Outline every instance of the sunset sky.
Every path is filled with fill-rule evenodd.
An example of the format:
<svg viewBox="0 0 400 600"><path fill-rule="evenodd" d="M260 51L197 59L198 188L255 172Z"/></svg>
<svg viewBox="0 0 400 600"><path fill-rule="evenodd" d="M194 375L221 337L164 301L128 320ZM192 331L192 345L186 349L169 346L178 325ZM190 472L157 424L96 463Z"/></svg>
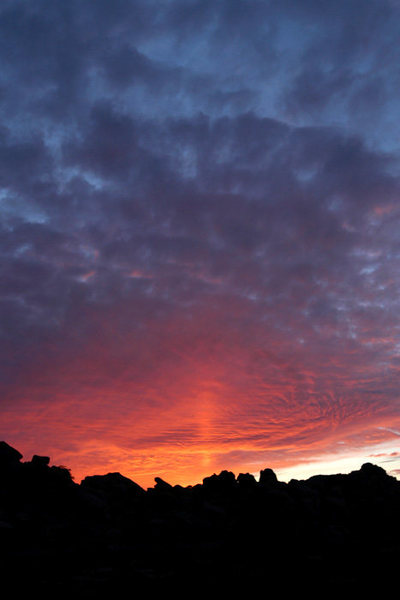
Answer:
<svg viewBox="0 0 400 600"><path fill-rule="evenodd" d="M283 481L318 473L347 472L371 461L400 478L400 3L395 0L2 0L0 7L0 255L1 259L0 438L18 449L28 461L34 453L51 456L52 463L69 466L76 481L90 474L119 471L146 488L159 475L171 483L192 484L221 469L253 473L270 466Z"/></svg>

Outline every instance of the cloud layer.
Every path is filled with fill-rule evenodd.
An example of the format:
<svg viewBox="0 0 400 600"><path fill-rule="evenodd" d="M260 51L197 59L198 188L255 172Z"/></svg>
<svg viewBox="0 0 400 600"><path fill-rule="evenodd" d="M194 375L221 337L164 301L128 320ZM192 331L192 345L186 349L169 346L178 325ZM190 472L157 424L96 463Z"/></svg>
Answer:
<svg viewBox="0 0 400 600"><path fill-rule="evenodd" d="M256 470L266 465L282 468L323 457L363 452L397 440L391 429L399 429L399 216L398 32L399 6L389 1L304 2L180 1L161 3L126 1L83 3L44 1L32 3L4 1L0 10L0 127L1 293L2 437L27 453L39 445L80 476L97 469L118 469L143 483L162 473L176 481L190 482L219 468Z"/></svg>

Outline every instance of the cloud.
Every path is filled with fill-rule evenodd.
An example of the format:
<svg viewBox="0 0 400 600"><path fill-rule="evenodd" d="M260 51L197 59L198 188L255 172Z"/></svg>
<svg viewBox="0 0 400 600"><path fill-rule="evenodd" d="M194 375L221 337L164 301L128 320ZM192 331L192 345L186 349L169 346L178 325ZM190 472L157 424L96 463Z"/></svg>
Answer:
<svg viewBox="0 0 400 600"><path fill-rule="evenodd" d="M77 449L90 429L93 444L107 443L109 448L137 448L142 458L162 447L169 469L178 460L174 443L205 466L226 460L270 460L287 464L297 451L304 459L336 446L336 436L346 439L346 449L369 440L397 431L398 355L398 135L394 94L398 60L393 39L397 8L386 2L371 2L361 11L360 2L316 3L169 2L162 6L149 2L50 3L44 0L31 5L6 1L0 10L0 36L2 47L0 174L2 313L1 323L5 432L27 436L30 421L52 446L62 434Z"/></svg>
<svg viewBox="0 0 400 600"><path fill-rule="evenodd" d="M385 427L381 427L381 429L383 429L392 433L397 436L400 436L400 432L391 428Z"/></svg>

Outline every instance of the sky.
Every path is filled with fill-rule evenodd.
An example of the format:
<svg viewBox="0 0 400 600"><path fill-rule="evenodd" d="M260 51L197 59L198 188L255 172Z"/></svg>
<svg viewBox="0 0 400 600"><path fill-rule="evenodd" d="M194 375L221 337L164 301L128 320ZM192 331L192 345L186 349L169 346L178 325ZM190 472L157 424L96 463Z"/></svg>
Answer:
<svg viewBox="0 0 400 600"><path fill-rule="evenodd" d="M400 3L396 0L153 0L1 0L0 17L0 437L30 459L33 453L51 456L52 463L69 467L77 482L87 475L118 471L144 486L152 486L155 475L185 486L226 468L238 474L272 467L281 479L304 478L316 473L348 472L369 461L400 477Z"/></svg>

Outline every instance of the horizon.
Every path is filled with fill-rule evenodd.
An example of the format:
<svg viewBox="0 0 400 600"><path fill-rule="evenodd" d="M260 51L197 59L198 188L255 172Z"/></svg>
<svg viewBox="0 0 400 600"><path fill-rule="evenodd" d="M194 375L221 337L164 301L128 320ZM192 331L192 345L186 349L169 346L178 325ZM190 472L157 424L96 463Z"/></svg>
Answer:
<svg viewBox="0 0 400 600"><path fill-rule="evenodd" d="M0 7L0 306L0 435L26 455L42 453L69 467L76 478L99 469L118 471L139 482L157 476L178 482L196 481L214 471L257 472L266 465L284 476L318 469L354 469L359 462L374 462L396 477L400 476L400 127L399 70L400 5L389 0L284 0L280 1L210 0L126 0L83 2L3 0Z"/></svg>
<svg viewBox="0 0 400 600"><path fill-rule="evenodd" d="M375 460L363 460L361 455L357 462L347 458L343 458L324 462L320 461L310 461L309 463L281 469L272 469L277 477L278 481L287 483L291 480L305 481L311 477L318 475L322 476L348 474L354 471L359 471L364 464L369 463L383 468L387 474L400 480L399 474L395 471L391 471L385 467L385 461L381 464ZM55 466L67 468L70 473L73 480L79 484L87 477L94 476L102 476L111 473L119 473L138 484L144 489L154 487L155 478L161 476L154 473L151 480L142 480L134 475L124 472L123 465L121 470L105 470L101 468L97 472L86 473L76 476L67 464L62 464L53 460L50 455L50 462L49 466ZM202 483L203 479L212 475L218 474L222 471L230 471L230 469L221 469L219 472L213 472L203 473L200 479L189 481L176 481L167 477L164 473L162 479L171 485L194 486ZM250 472L258 482L261 470L272 468L268 465L264 465L257 471ZM20 462L29 462L28 456L23 455ZM48 456L48 455L35 452L31 455ZM235 479L241 473L234 471ZM16 450L20 452L20 449L11 446ZM341 464L343 470L338 470ZM376 459L378 457L368 457Z"/></svg>

